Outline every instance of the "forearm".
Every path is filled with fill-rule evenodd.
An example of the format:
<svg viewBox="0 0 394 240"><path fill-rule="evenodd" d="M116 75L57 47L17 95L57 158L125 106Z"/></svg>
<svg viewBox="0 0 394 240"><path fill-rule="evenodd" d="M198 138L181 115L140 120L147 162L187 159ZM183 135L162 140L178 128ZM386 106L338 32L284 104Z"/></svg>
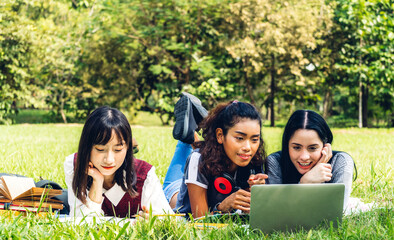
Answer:
<svg viewBox="0 0 394 240"><path fill-rule="evenodd" d="M279 163L279 155L277 154L271 154L267 159L267 173L268 177L267 182L269 184L282 184L282 172L281 167Z"/></svg>
<svg viewBox="0 0 394 240"><path fill-rule="evenodd" d="M345 208L350 196L352 189L353 176L354 164L353 159L348 154L344 153L340 153L340 155L338 155L338 159L335 164L334 167L333 174L332 183L343 183L345 186L344 203Z"/></svg>
<svg viewBox="0 0 394 240"><path fill-rule="evenodd" d="M194 184L187 184L189 197L190 201L190 204L193 217L195 218L203 216L208 213L209 215L208 201L207 194L207 190L201 187Z"/></svg>
<svg viewBox="0 0 394 240"><path fill-rule="evenodd" d="M172 214L173 212L166 199L159 180L156 174L155 175L154 167L152 167L152 169L148 172L142 191L141 202L142 206L144 206L148 209L152 208L152 213L155 214Z"/></svg>
<svg viewBox="0 0 394 240"><path fill-rule="evenodd" d="M101 183L97 181L93 180L92 184L89 191L88 196L92 202L98 203L101 204L103 200L103 183Z"/></svg>
<svg viewBox="0 0 394 240"><path fill-rule="evenodd" d="M192 213L193 217L196 218L204 216L207 214L209 214L209 210L206 197L205 199L192 200L194 199L192 198L190 198L190 201Z"/></svg>
<svg viewBox="0 0 394 240"><path fill-rule="evenodd" d="M74 193L70 187L68 190L68 201L70 208L70 216L76 216L74 217L85 216L91 214L102 215L103 213L102 209L101 208L102 202L98 203L94 202L88 197L87 196L86 203L87 204L83 204L74 194Z"/></svg>

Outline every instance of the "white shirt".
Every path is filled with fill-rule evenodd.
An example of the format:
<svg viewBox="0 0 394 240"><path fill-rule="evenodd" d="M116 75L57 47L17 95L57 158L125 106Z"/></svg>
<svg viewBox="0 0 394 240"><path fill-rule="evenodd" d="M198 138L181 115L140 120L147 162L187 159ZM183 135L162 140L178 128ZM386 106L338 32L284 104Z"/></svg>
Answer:
<svg viewBox="0 0 394 240"><path fill-rule="evenodd" d="M154 166L152 166L148 173L142 189L141 204L142 206L146 206L148 209L152 208L152 214L174 214L166 199L160 182L155 172ZM93 202L87 195L86 205L81 202L75 195L72 188L72 182L74 174L74 154L71 155L67 156L64 164L65 180L68 190L68 202L70 206L70 216L84 216L94 214L97 216L103 216L104 213L101 207L102 203ZM115 183L113 187L107 190L103 188L103 193L115 207L123 197L125 193L119 185Z"/></svg>

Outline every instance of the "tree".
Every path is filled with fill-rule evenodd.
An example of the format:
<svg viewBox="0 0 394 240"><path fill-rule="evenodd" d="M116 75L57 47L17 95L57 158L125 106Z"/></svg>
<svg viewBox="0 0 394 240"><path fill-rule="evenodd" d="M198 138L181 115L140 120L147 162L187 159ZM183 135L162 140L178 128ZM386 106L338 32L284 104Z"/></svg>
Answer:
<svg viewBox="0 0 394 240"><path fill-rule="evenodd" d="M376 0L374 1L338 1L339 7L336 14L340 25L343 30L347 35L348 40L341 50L341 61L336 65L341 69L345 71L348 79L347 84L351 86L359 85L359 127L368 127L368 109L368 100L372 94L376 102L380 103L384 114L392 115L394 92L394 87L393 83L394 75L392 68L394 57L394 35L392 31L394 28L393 5L390 1L384 0Z"/></svg>
<svg viewBox="0 0 394 240"><path fill-rule="evenodd" d="M263 79L267 79L269 88L262 88L270 94L262 94L269 107L271 126L275 126L275 117L274 102L277 96L277 93L282 91L291 92L299 86L306 86L308 82L302 74L303 69L310 63L303 53L303 49L314 49L316 46L316 36L321 31L320 26L328 21L330 17L330 12L328 7L319 1L287 1L245 0L234 3L231 7L232 14L229 18L230 23L233 23L239 30L230 41L227 48L233 57L242 59L244 75L244 79L251 101L255 102L254 95L259 86L261 86Z"/></svg>
<svg viewBox="0 0 394 240"><path fill-rule="evenodd" d="M28 87L30 75L29 64L29 57L31 53L31 40L32 30L34 30L32 22L22 16L19 16L18 12L20 5L17 1L10 0L6 0L1 5L2 8L0 12L0 123L10 123L12 114L17 113L17 102L26 99L30 94Z"/></svg>
<svg viewBox="0 0 394 240"><path fill-rule="evenodd" d="M85 50L81 60L82 65L81 74L83 81L100 89L105 88L104 95L98 97L98 101L110 102L116 105L132 105L140 109L158 113L165 125L173 118L173 107L181 91L189 91L201 98L207 107L217 102L219 98L225 98L234 91L229 79L231 75L228 60L229 56L224 47L219 45L219 40L222 36L220 30L225 22L221 13L228 7L220 1L207 0L201 1L172 0L158 1L123 1L113 0L104 2L92 15L91 28L96 30L88 33L86 37L91 39ZM202 89L216 89L216 82L224 91L219 94L211 92L206 92Z"/></svg>
<svg viewBox="0 0 394 240"><path fill-rule="evenodd" d="M35 84L48 93L44 99L47 104L64 123L68 122L66 112L78 111L77 102L85 99L80 95L84 86L77 73L78 69L78 60L82 51L83 36L88 26L84 15L70 8L70 4L59 1L52 1L44 0L37 3L26 4L26 13L35 23L37 33L33 41L36 51L36 56L29 61L33 67L32 72L35 78Z"/></svg>

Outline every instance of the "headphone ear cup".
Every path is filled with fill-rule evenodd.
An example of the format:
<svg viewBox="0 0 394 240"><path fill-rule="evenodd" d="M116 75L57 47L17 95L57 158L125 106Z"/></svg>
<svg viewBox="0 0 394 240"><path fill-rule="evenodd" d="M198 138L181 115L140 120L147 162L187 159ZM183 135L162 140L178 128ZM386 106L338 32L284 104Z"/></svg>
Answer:
<svg viewBox="0 0 394 240"><path fill-rule="evenodd" d="M215 178L214 185L216 191L220 193L225 195L230 194L233 190L235 186L235 182L232 177L228 174L227 173L223 173L223 176Z"/></svg>

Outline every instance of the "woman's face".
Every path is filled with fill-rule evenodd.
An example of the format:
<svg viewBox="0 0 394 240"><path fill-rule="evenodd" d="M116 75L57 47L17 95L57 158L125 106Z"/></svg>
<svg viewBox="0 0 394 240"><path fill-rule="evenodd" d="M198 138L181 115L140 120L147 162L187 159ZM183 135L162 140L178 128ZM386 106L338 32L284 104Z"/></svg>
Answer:
<svg viewBox="0 0 394 240"><path fill-rule="evenodd" d="M118 139L118 138L113 129L110 141L104 145L94 145L91 151L91 158L90 160L95 168L97 168L104 177L114 177L115 173L122 165L125 159L127 152L127 147L125 141L122 139Z"/></svg>
<svg viewBox="0 0 394 240"><path fill-rule="evenodd" d="M323 143L319 136L315 130L299 129L295 131L289 142L289 152L290 158L292 162L300 174L304 174L311 170L316 164L320 159L322 155Z"/></svg>
<svg viewBox="0 0 394 240"><path fill-rule="evenodd" d="M221 128L218 128L216 131L217 140L219 144L223 144L224 150L226 154L233 164L229 171L235 171L239 165L239 167L243 167L248 165L254 156L258 149L260 144L260 131L261 129L258 121L249 119L245 118L247 119L243 119L228 130L227 134L224 136Z"/></svg>

